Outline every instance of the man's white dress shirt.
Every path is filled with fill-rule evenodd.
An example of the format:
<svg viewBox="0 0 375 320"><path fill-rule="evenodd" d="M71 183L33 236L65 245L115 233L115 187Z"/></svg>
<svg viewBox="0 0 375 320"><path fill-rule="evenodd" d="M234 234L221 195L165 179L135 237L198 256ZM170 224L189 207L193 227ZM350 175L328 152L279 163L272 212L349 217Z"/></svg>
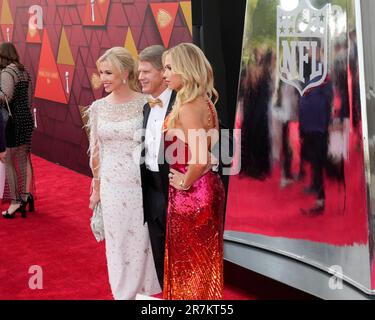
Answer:
<svg viewBox="0 0 375 320"><path fill-rule="evenodd" d="M147 169L154 172L159 172L158 159L159 153L162 134L162 128L172 93L172 89L166 89L160 96L155 98L150 96L151 99L155 99L159 98L163 103L163 108L157 105L152 108L150 112L146 127L145 140L145 164Z"/></svg>

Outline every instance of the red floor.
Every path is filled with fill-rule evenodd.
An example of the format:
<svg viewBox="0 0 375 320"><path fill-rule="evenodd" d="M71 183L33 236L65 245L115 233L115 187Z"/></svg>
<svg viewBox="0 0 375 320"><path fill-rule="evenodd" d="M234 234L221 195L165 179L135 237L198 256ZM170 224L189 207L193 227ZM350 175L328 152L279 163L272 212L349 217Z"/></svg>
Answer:
<svg viewBox="0 0 375 320"><path fill-rule="evenodd" d="M33 161L36 179L37 196L35 213L28 213L26 220L18 216L13 220L0 219L0 300L45 299L73 300L80 299L112 299L108 281L104 247L103 243L98 244L91 233L89 225L89 220L91 213L88 207L89 185L89 178L34 156ZM302 299L311 297L303 293L226 262L225 267L225 300L267 299ZM34 273L29 271L31 266L41 266L43 273L43 290L31 290L28 284ZM2 210L7 207L2 204Z"/></svg>
<svg viewBox="0 0 375 320"><path fill-rule="evenodd" d="M112 299L108 282L104 248L103 244L97 244L90 230L89 224L90 212L88 208L89 178L75 173L65 168L53 164L33 156L33 162L35 171L37 196L35 213L29 213L27 218L23 219L18 216L13 220L0 219L0 239L2 244L0 248L0 299ZM41 266L43 271L43 290L30 290L28 283L31 276L28 272L29 268L34 265Z"/></svg>
<svg viewBox="0 0 375 320"><path fill-rule="evenodd" d="M87 299L112 299L108 281L104 247L103 243L98 244L91 233L89 225L89 220L91 213L88 207L88 200L90 179L67 169L48 162L38 157L33 157L35 171L37 192L36 213L28 213L26 220L18 216L13 220L0 219L0 299L4 300L13 299L17 300L26 299L60 299L64 300ZM225 299L235 300L258 299L258 292L266 292L264 286L252 281L253 275L246 270L226 263L226 278ZM29 273L31 266L41 266L43 273L43 290L30 290L29 281L35 273ZM2 210L7 207L3 203ZM241 279L235 277L242 274ZM295 292L292 288L288 290Z"/></svg>

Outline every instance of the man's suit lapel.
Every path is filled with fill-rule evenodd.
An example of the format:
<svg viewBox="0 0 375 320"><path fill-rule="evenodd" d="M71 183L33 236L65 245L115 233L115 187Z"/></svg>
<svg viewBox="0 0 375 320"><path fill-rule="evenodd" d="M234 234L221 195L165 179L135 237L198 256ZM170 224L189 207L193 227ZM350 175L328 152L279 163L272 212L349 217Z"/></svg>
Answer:
<svg viewBox="0 0 375 320"><path fill-rule="evenodd" d="M147 125L148 120L150 113L151 108L150 107L148 103L146 103L143 108L143 116L144 114L143 122L143 126L144 134L142 134L142 148L141 155L142 159L145 159L145 132ZM142 167L144 165L144 161L143 163Z"/></svg>
<svg viewBox="0 0 375 320"><path fill-rule="evenodd" d="M147 102L144 106L144 116L143 125L143 129L146 129L148 120L150 114L151 108L149 104Z"/></svg>
<svg viewBox="0 0 375 320"><path fill-rule="evenodd" d="M174 91L172 91L167 110L165 117L165 118L169 115L173 108L174 103L176 98L176 92ZM165 159L164 158L164 148L163 137L162 140L160 144L158 157L159 161L159 170L161 166L160 164L163 164Z"/></svg>
<svg viewBox="0 0 375 320"><path fill-rule="evenodd" d="M176 97L176 93L177 92L173 91L172 92L169 102L166 114L165 118L166 117L167 117L171 111L172 111L173 107Z"/></svg>

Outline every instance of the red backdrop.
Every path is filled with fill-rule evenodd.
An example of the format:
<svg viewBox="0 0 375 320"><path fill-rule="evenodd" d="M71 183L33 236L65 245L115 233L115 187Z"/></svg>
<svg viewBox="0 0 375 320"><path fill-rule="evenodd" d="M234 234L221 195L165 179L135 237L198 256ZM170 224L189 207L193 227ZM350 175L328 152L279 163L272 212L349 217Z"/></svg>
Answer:
<svg viewBox="0 0 375 320"><path fill-rule="evenodd" d="M89 173L87 151L88 143L80 115L80 106L86 106L104 93L97 80L95 61L107 49L114 46L126 46L135 56L144 48L153 44L162 44L168 48L182 42L191 42L191 10L190 1L114 0L96 0L93 4L88 0L0 0L0 40L13 42L19 51L22 61L31 72L35 91L34 107L36 111L37 128L33 138L33 153L82 173ZM32 7L34 4L42 8L43 29L37 29L38 8Z"/></svg>

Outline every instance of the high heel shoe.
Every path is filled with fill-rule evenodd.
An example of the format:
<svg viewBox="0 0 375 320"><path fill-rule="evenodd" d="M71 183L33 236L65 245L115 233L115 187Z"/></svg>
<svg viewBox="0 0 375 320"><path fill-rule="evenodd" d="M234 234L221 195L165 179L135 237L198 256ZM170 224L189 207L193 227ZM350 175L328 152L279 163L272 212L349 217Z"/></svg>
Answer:
<svg viewBox="0 0 375 320"><path fill-rule="evenodd" d="M35 210L34 202L34 198L32 194L30 193L29 192L26 202L26 206L28 203L28 211L30 212L34 212Z"/></svg>
<svg viewBox="0 0 375 320"><path fill-rule="evenodd" d="M9 219L14 219L16 215L17 212L20 212L22 218L26 218L26 206L27 202L21 202L20 205L14 212L10 213L9 214L8 209L3 216L4 218Z"/></svg>

